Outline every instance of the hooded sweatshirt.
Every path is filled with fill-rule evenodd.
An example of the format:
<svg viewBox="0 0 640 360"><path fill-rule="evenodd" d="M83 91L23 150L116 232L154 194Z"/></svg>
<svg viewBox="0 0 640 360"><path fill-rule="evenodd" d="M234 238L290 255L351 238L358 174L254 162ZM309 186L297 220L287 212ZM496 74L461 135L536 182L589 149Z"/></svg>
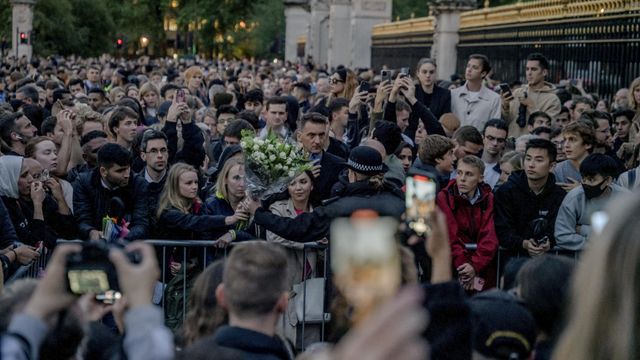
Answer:
<svg viewBox="0 0 640 360"><path fill-rule="evenodd" d="M502 109L502 115L504 119L509 125L509 136L517 138L521 135L527 134L528 130L527 126L520 128L517 122L519 111L520 102L519 101L520 97L524 97L524 93L527 92L527 97L533 100L534 106L528 109L526 114L527 120L531 113L538 111L543 111L553 119L560 113L561 107L560 101L556 94L554 85L545 81L544 84L540 89L531 89L527 84L513 91L513 99L509 104L508 112Z"/></svg>
<svg viewBox="0 0 640 360"><path fill-rule="evenodd" d="M555 235L557 246L562 249L571 250L582 250L591 232L591 216L594 212L602 210L611 196L615 196L623 193L629 193L628 190L616 184L610 184L611 191L610 195L603 198L599 197L589 200L586 199L583 186L579 186L571 190L564 199L559 210L555 226ZM576 226L580 226L580 232L576 231Z"/></svg>
<svg viewBox="0 0 640 360"><path fill-rule="evenodd" d="M532 224L533 220L541 218L546 220L543 236L548 236L551 247L555 246L554 229L558 211L566 193L556 182L555 177L551 172L543 189L538 195L529 188L527 176L524 171L520 170L512 173L507 182L499 187L495 194L495 227L501 246L523 255L529 255L522 247L522 241L532 239L534 235Z"/></svg>
<svg viewBox="0 0 640 360"><path fill-rule="evenodd" d="M6 155L0 157L0 196L16 199L20 198L19 197L18 182L22 166L23 158L18 156Z"/></svg>

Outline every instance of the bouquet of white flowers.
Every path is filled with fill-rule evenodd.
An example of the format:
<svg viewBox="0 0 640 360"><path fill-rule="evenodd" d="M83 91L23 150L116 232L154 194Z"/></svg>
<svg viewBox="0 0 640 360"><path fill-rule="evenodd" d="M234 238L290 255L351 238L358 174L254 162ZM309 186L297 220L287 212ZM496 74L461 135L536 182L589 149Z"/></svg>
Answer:
<svg viewBox="0 0 640 360"><path fill-rule="evenodd" d="M310 170L311 166L307 158L300 149L293 145L284 142L270 131L264 139L255 138L255 135L249 131L243 131L241 143L245 158L245 169L247 177L247 186L251 195L255 198L261 198L263 199L272 194L282 191L293 177L306 170Z"/></svg>

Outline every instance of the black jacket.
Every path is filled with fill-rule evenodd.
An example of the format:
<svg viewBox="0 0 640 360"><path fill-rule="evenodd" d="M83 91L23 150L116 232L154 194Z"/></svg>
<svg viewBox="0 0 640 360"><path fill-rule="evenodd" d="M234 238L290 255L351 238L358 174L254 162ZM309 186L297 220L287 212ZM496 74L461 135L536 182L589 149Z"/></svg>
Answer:
<svg viewBox="0 0 640 360"><path fill-rule="evenodd" d="M88 239L91 230L102 231L102 219L108 214L111 198L118 197L125 203L125 219L130 222L129 227L130 232L125 239L130 240L142 239L147 236L149 224L149 199L147 191L147 185L144 179L134 174L130 178L126 187L109 190L102 185L99 170L95 169L91 172L80 175L74 185L74 195L73 200L75 217L81 239Z"/></svg>
<svg viewBox="0 0 640 360"><path fill-rule="evenodd" d="M429 164L425 164L418 160L417 158L413 165L413 169L415 169L434 175L438 186L437 190L438 192L443 189L447 187L450 180L450 175L444 174L439 172L433 165Z"/></svg>
<svg viewBox="0 0 640 360"><path fill-rule="evenodd" d="M391 186L385 186L381 191L372 189L367 182L356 182L350 184L346 187L342 196L331 201L325 206L316 207L313 212L300 214L295 218L288 218L277 216L266 210L261 208L257 210L254 216L255 223L284 238L298 242L309 242L328 237L331 221L336 218L350 216L355 210L370 209L375 211L381 216L389 216L399 219L405 210L404 196L401 191Z"/></svg>
<svg viewBox="0 0 640 360"><path fill-rule="evenodd" d="M330 137L330 143L327 152L332 154L346 161L348 158L350 151L349 147L341 141L332 137Z"/></svg>
<svg viewBox="0 0 640 360"><path fill-rule="evenodd" d="M550 172L546 185L540 194L536 195L529 187L525 171L520 170L512 173L507 182L499 187L495 194L495 214L494 218L496 231L501 246L515 252L526 255L526 251L522 247L522 241L534 238L532 221L538 218L546 218L546 224L543 235L548 236L552 247L556 245L554 236L555 222L560 206L566 194L564 190L556 184L555 176Z"/></svg>
<svg viewBox="0 0 640 360"><path fill-rule="evenodd" d="M28 245L34 246L41 241L49 248L55 247L57 238L65 238L70 239L74 238L75 232L75 227L73 215L63 215L58 213L58 207L56 202L51 195L47 194L43 203L43 210L44 220L37 220L33 219L34 212L33 205L30 201L1 197L6 207L9 214L19 241Z"/></svg>
<svg viewBox="0 0 640 360"><path fill-rule="evenodd" d="M7 209L4 204L4 198L3 201L0 201L0 227L2 230L0 233L0 249L4 249L14 244L18 239L9 213Z"/></svg>
<svg viewBox="0 0 640 360"><path fill-rule="evenodd" d="M421 119L425 126L426 131L430 135L437 134L445 136L445 133L443 128L439 121L439 117L436 117L434 113L424 104L419 100L411 106L412 110L409 119L409 125L405 131L405 134L413 140L418 126L418 119ZM387 102L384 112L384 120L390 121L394 123L397 123L396 108L396 102Z"/></svg>
<svg viewBox="0 0 640 360"><path fill-rule="evenodd" d="M426 94L422 89L421 84L416 85L415 94L416 99L427 107L438 122L440 118L443 114L451 112L451 94L449 90L435 85L432 94ZM414 138L418 124L417 117L410 118L409 125L405 132L409 137ZM425 121L425 125L429 134L435 134L429 131L429 125ZM412 113L412 116L414 116L415 109ZM431 124L435 125L432 121Z"/></svg>
<svg viewBox="0 0 640 360"><path fill-rule="evenodd" d="M340 172L345 168L344 160L336 156L325 151L322 156L321 163L320 161L321 168L319 176L314 181L314 189L312 193L312 201L315 205L320 204L321 201L331 197L331 190L334 184L338 181Z"/></svg>
<svg viewBox="0 0 640 360"><path fill-rule="evenodd" d="M157 238L158 232L158 227L157 226L158 222L156 216L155 216L160 195L165 185L168 173L168 170L160 181L150 183L145 179L145 175L146 167L136 175L145 181L147 188L149 211L150 218L149 221L149 236L153 238Z"/></svg>
<svg viewBox="0 0 640 360"><path fill-rule="evenodd" d="M288 351L283 341L276 337L272 337L252 330L231 326L224 326L215 333L215 340L217 344L223 347L240 350L245 354L246 359L261 360L269 360L274 359L288 360L292 359L296 356Z"/></svg>
<svg viewBox="0 0 640 360"><path fill-rule="evenodd" d="M169 160L169 164L173 164L177 162L183 162L193 166L197 169L199 169L203 162L206 154L203 144L204 144L204 138L201 130L193 122L186 124L182 124L182 137L184 141L182 150L178 151L178 143L176 122L166 122L162 130L166 135L168 140Z"/></svg>
<svg viewBox="0 0 640 360"><path fill-rule="evenodd" d="M209 234L213 231L228 228L225 224L226 215L205 215L203 205L199 204L193 208L191 213L186 214L179 210L173 207L163 211L158 221L159 233L162 239L183 240L196 240L211 239Z"/></svg>

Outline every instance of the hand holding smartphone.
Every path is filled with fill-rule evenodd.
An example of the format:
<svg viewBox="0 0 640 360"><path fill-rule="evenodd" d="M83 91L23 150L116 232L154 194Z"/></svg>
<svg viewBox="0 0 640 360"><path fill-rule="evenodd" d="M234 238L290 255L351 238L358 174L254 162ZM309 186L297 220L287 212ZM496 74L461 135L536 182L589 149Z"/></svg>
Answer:
<svg viewBox="0 0 640 360"><path fill-rule="evenodd" d="M513 96L513 95L509 86L507 83L501 83L499 86L501 90L501 93L506 95L507 98L509 98Z"/></svg>
<svg viewBox="0 0 640 360"><path fill-rule="evenodd" d="M185 103L186 101L186 95L184 89L178 89L176 93L176 103Z"/></svg>
<svg viewBox="0 0 640 360"><path fill-rule="evenodd" d="M406 179L406 191L405 195L406 209L406 218L409 228L414 231L417 235L422 236L430 232L430 228L428 221L435 208L436 189L436 185L434 181L426 176L420 175L413 175L409 174Z"/></svg>
<svg viewBox="0 0 640 360"><path fill-rule="evenodd" d="M401 282L401 267L398 249L394 235L398 225L394 218L379 218L375 212L366 210L355 211L351 218L341 218L334 220L331 226L331 265L334 275L335 284L350 305L354 307L353 323L359 323L380 305L397 293Z"/></svg>

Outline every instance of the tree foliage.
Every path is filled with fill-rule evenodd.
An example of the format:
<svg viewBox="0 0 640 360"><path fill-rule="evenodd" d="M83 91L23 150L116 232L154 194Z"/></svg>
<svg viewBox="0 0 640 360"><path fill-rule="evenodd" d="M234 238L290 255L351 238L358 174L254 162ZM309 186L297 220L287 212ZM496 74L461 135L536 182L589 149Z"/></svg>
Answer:
<svg viewBox="0 0 640 360"><path fill-rule="evenodd" d="M145 35L149 40L149 46L154 54L165 55L168 47L178 46L178 53L197 53L207 56L251 56L268 57L282 54L281 46L285 30L284 7L282 0L65 0L38 0L35 7L34 26L36 37L32 39L35 53L41 55L53 54L91 56L106 52L113 52L116 38L123 37L125 41L123 52L133 54L140 51L140 38ZM428 0L393 0L393 20L426 16L428 12ZM11 9L10 0L0 0L0 37L4 36L11 45ZM168 42L164 26L166 19L175 19L178 26L178 43ZM491 6L510 4L517 0L490 0ZM478 0L480 7L485 1Z"/></svg>

